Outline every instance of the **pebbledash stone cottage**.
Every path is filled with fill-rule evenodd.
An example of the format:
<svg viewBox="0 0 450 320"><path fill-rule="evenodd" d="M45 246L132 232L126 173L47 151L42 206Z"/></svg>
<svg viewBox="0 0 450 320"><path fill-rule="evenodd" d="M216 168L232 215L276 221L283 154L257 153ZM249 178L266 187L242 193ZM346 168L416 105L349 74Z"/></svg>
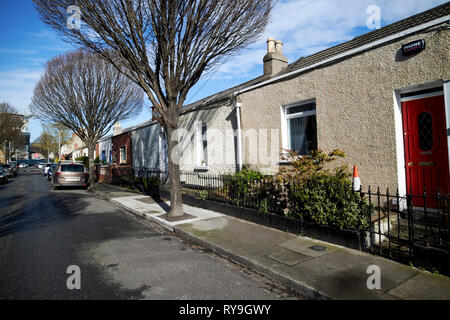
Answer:
<svg viewBox="0 0 450 320"><path fill-rule="evenodd" d="M449 193L450 71L450 2L427 11L405 19L289 64L283 53L283 42L268 38L263 74L259 77L186 106L181 117L181 138L182 154L181 169L202 173L222 173L239 171L245 166L268 173L276 172L280 166L290 166L280 157L285 150L296 150L301 155L315 149L330 151L341 148L348 155L341 161L349 166L357 165L365 188L370 185L397 190L402 194L410 190L419 194L423 188ZM165 168L165 160L157 158L166 157L163 129L154 121L136 128L146 133L131 134L132 160L134 166L144 166L151 169ZM107 160L109 149L103 157Z"/></svg>

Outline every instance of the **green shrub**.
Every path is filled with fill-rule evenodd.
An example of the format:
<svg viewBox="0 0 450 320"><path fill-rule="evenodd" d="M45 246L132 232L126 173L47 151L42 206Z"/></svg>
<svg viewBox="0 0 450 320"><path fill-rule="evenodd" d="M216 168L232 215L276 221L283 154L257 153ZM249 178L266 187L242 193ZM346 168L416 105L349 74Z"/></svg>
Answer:
<svg viewBox="0 0 450 320"><path fill-rule="evenodd" d="M203 200L207 200L208 198L208 191L206 190L199 190L201 191L197 191L196 195L197 199Z"/></svg>
<svg viewBox="0 0 450 320"><path fill-rule="evenodd" d="M269 212L269 203L267 198L265 198L260 201L258 205L258 212L261 214L268 214Z"/></svg>
<svg viewBox="0 0 450 320"><path fill-rule="evenodd" d="M96 156L95 160L94 158L94 164L100 164L100 160L99 156Z"/></svg>
<svg viewBox="0 0 450 320"><path fill-rule="evenodd" d="M274 176L265 176L255 171L245 170L235 175L226 177L224 184L230 198L230 202L237 205L251 205L261 213L273 212L278 214L285 215L322 225L327 225L342 229L352 229L361 230L368 227L370 214L374 210L368 204L366 200L361 198L360 193L352 191L351 175L347 167L343 166L333 169L327 169L327 164L345 156L342 151L336 150L327 154L317 149L306 156L299 157L295 153L291 152L283 158L291 163L290 167L280 169L279 173Z"/></svg>
<svg viewBox="0 0 450 320"><path fill-rule="evenodd" d="M75 161L80 162L82 162L84 166L88 168L89 166L89 157L85 156L81 156L83 157L79 157L75 159Z"/></svg>
<svg viewBox="0 0 450 320"><path fill-rule="evenodd" d="M249 192L256 182L259 182L264 176L259 172L246 169L234 175L228 175L224 177L224 187L228 192L228 196L232 199L242 199L249 194Z"/></svg>
<svg viewBox="0 0 450 320"><path fill-rule="evenodd" d="M294 185L291 197L293 202L289 214L294 217L303 219L321 225L327 225L342 229L352 229L361 230L368 227L369 220L369 216L373 210L363 198L362 200L360 193L352 191L352 184L348 174L344 169L339 169L334 172L318 172L310 177L302 187Z"/></svg>

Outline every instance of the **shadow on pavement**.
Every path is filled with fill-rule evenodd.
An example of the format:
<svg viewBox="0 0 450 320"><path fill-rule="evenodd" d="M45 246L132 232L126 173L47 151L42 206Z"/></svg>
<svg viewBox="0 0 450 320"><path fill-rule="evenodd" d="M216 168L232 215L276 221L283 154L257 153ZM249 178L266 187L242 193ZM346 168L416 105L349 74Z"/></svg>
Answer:
<svg viewBox="0 0 450 320"><path fill-rule="evenodd" d="M52 224L64 222L76 218L79 212L85 208L87 204L83 194L72 194L68 198L68 194L60 193L53 193L43 196L42 194L38 197L31 197L27 199L25 195L14 196L11 201L9 207L15 208L4 215L0 216L0 238L20 232L28 231L37 228L48 226Z"/></svg>

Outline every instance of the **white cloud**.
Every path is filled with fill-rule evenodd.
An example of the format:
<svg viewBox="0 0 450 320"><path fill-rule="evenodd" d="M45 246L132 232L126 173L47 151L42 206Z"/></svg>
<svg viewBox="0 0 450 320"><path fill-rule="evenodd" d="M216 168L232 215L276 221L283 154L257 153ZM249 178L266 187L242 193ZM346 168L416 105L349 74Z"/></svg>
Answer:
<svg viewBox="0 0 450 320"><path fill-rule="evenodd" d="M347 41L355 37L354 28L366 28L366 23L368 18L367 9L370 5L378 5L381 9L382 26L421 12L447 2L443 0L317 0L287 0L279 2L273 13L271 21L261 39L248 50L224 64L215 74L215 78L239 78L248 79L250 75L257 76L262 73L262 60L266 50L266 40L269 36L284 41L284 52L291 64L302 56L306 56L327 48L337 42Z"/></svg>
<svg viewBox="0 0 450 320"><path fill-rule="evenodd" d="M18 112L27 114L29 111L29 107L33 94L34 88L44 71L43 69L30 69L22 68L24 69L19 69L0 72L0 102L6 101L16 108ZM29 129L31 133L31 139L34 140L40 135L41 127L39 120L34 119L29 122Z"/></svg>
<svg viewBox="0 0 450 320"><path fill-rule="evenodd" d="M43 69L17 69L15 70L4 71L0 72L0 101L7 101L21 112L27 111L32 97L34 88L43 73Z"/></svg>

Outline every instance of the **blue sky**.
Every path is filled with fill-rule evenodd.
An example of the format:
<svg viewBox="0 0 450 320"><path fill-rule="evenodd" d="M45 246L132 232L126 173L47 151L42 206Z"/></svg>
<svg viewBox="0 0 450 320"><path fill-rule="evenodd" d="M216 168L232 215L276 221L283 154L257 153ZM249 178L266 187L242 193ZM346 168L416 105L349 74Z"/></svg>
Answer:
<svg viewBox="0 0 450 320"><path fill-rule="evenodd" d="M192 89L188 99L189 103L249 80L262 74L262 60L266 50L266 38L273 37L284 42L284 52L291 63L302 56L306 56L370 31L367 25L367 8L373 4L381 8L381 26L391 23L447 2L442 0L280 0L272 15L271 22L258 42L229 60L216 70L205 77ZM39 19L31 0L0 0L0 101L8 101L21 112L26 113L32 96L34 87L44 70L45 62L57 55L73 49L71 45L60 40L57 34L45 26ZM147 107L137 118L122 123L123 128L149 120L151 115ZM39 136L41 131L39 120L31 120L30 127L32 141Z"/></svg>

